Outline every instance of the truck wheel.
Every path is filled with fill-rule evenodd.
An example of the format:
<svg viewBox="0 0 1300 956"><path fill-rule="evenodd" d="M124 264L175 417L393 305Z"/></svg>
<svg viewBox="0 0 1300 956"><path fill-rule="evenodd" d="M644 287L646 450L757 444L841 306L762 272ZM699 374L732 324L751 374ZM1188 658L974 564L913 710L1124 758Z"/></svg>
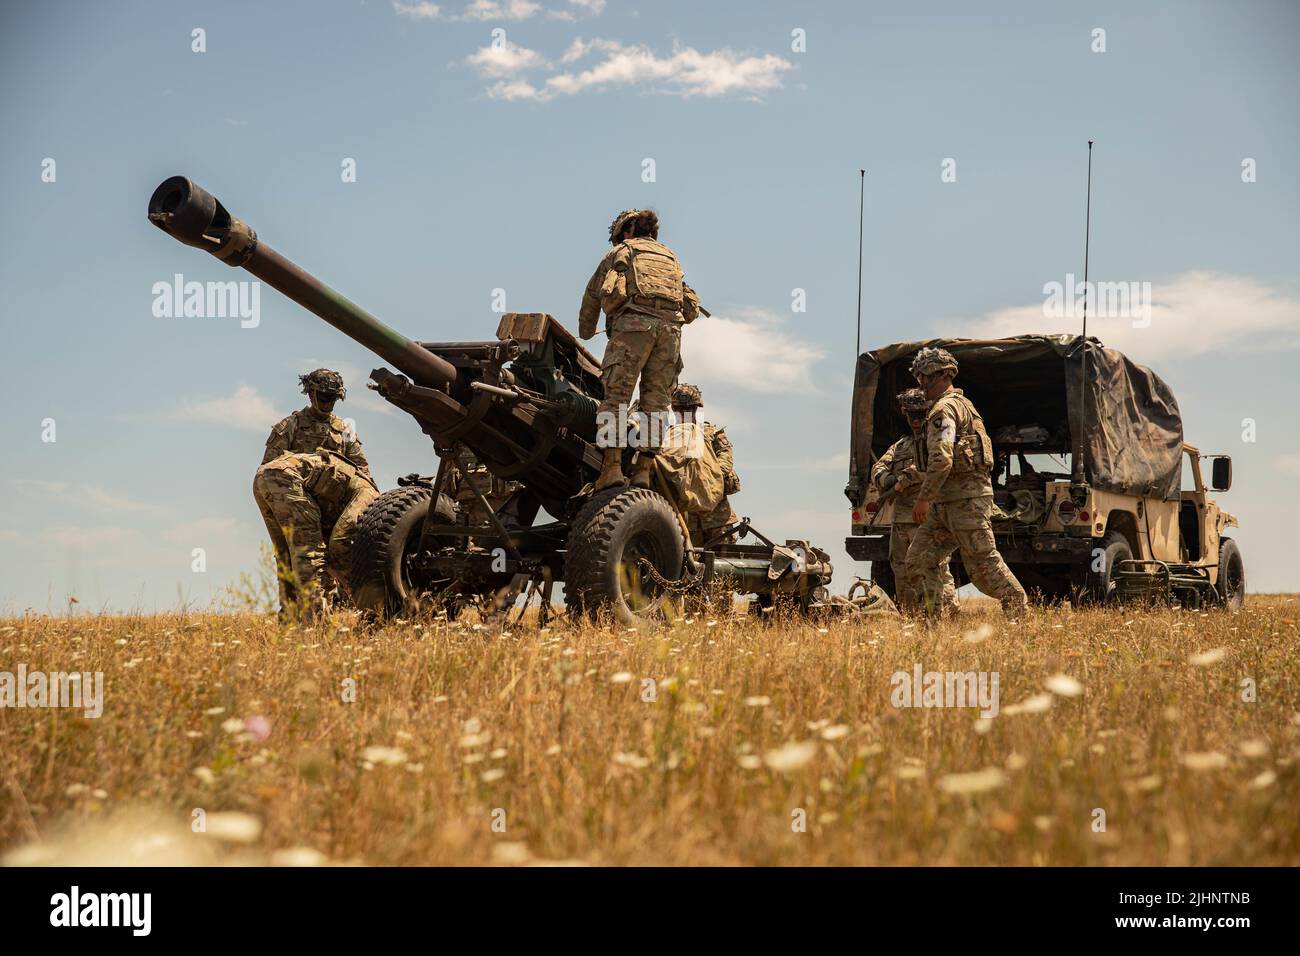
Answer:
<svg viewBox="0 0 1300 956"><path fill-rule="evenodd" d="M1118 532L1109 532L1102 540L1100 547L1102 551L1100 572L1092 570L1098 557L1090 552L1086 559L1088 563L1081 596L1085 603L1108 604L1114 597L1115 587L1111 574L1118 562L1131 560L1133 556L1131 547L1125 537Z"/></svg>
<svg viewBox="0 0 1300 956"><path fill-rule="evenodd" d="M668 593L640 568L641 560L647 560L664 580L677 580L682 574L685 547L677 515L661 494L636 487L609 489L592 497L572 523L565 555L565 603L575 618L580 613L593 618L606 607L621 625L634 626L654 621L674 612L679 599Z"/></svg>
<svg viewBox="0 0 1300 956"><path fill-rule="evenodd" d="M1246 579L1243 560L1239 549L1234 540L1227 538L1222 538L1219 553L1218 589L1220 597L1227 609L1231 611L1240 610L1243 605L1246 588Z"/></svg>
<svg viewBox="0 0 1300 956"><path fill-rule="evenodd" d="M413 612L418 608L420 595L429 588L411 580L406 559L416 551L432 497L432 490L419 484L386 491L371 503L358 522L351 550L352 565L350 578L354 601L359 609L386 616ZM456 521L454 504L444 495L439 498L437 514L441 521L452 523ZM455 612L449 607L449 616Z"/></svg>

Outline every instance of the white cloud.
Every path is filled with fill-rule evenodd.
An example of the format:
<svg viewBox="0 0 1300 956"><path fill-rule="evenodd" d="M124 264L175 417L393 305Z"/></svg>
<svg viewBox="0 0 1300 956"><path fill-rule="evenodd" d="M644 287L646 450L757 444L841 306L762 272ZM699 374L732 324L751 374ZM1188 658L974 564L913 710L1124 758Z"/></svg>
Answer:
<svg viewBox="0 0 1300 956"><path fill-rule="evenodd" d="M499 43L494 43L481 48L466 58L465 62L472 66L485 78L498 79L513 77L517 74L542 67L546 64L545 59L536 51L513 43L506 39Z"/></svg>
<svg viewBox="0 0 1300 956"><path fill-rule="evenodd" d="M783 319L779 314L757 307L744 307L732 311L732 317L702 316L684 330L682 350L684 366L691 370L691 381L704 387L716 383L758 392L777 392L816 391L811 372L813 365L824 356L817 347L792 337L783 327Z"/></svg>
<svg viewBox="0 0 1300 956"><path fill-rule="evenodd" d="M44 536L46 540L65 547L77 549L99 549L112 548L120 555L124 549L138 547L144 542L144 536L138 529L119 526L82 527L76 526L59 526L50 529Z"/></svg>
<svg viewBox="0 0 1300 956"><path fill-rule="evenodd" d="M402 3L394 0L393 7L396 14L400 16L405 16L415 20L436 19L440 18L441 7L426 0L411 4Z"/></svg>
<svg viewBox="0 0 1300 956"><path fill-rule="evenodd" d="M247 430L268 432L273 425L284 417L284 413L277 411L268 400L252 386L240 384L232 394L226 397L184 404L167 415L168 420L198 422L224 425Z"/></svg>
<svg viewBox="0 0 1300 956"><path fill-rule="evenodd" d="M1286 475L1300 477L1300 454L1291 453L1277 456L1274 461L1274 466L1276 470Z"/></svg>
<svg viewBox="0 0 1300 956"><path fill-rule="evenodd" d="M1182 274L1164 282L1151 281L1150 325L1134 328L1134 318L1089 318L1089 334L1143 363L1153 359L1230 352L1234 353L1300 348L1300 299L1247 277L1196 271ZM1081 321L1073 316L1047 318L1041 303L996 310L970 323L942 323L945 334L979 338L994 338L1027 333L1079 333Z"/></svg>
<svg viewBox="0 0 1300 956"><path fill-rule="evenodd" d="M566 21L576 20L580 16L599 16L604 10L606 0L568 0L568 8L545 8L535 0L471 0L459 14L444 13L442 6L429 2L405 3L395 0L393 7L396 14L415 20L433 20L475 22L504 21L524 21L544 12L547 18Z"/></svg>
<svg viewBox="0 0 1300 956"><path fill-rule="evenodd" d="M469 21L511 20L522 20L530 18L542 10L541 5L533 0L473 0L462 13L458 19Z"/></svg>
<svg viewBox="0 0 1300 956"><path fill-rule="evenodd" d="M177 524L167 529L162 536L168 542L185 547L203 547L211 549L219 545L238 541L245 530L245 524L237 519L226 517L207 517Z"/></svg>
<svg viewBox="0 0 1300 956"><path fill-rule="evenodd" d="M518 81L516 74L549 65L539 53L508 43L498 47L484 47L467 59L485 78L498 81L488 88L488 96L501 99L530 99L539 101L618 88L638 88L685 97L743 95L753 99L782 85L782 74L795 67L790 61L773 54L746 55L724 48L705 53L676 43L669 56L660 56L644 45L626 45L621 42L596 38L589 41L576 38L561 57L561 64L571 65L597 52L604 56L586 69L554 72L539 84Z"/></svg>
<svg viewBox="0 0 1300 956"><path fill-rule="evenodd" d="M73 506L96 513L123 514L165 514L167 509L150 502L140 501L111 492L96 484L50 481L35 479L12 479L10 483L20 491L30 490L43 499Z"/></svg>
<svg viewBox="0 0 1300 956"><path fill-rule="evenodd" d="M580 37L576 37L562 56L560 62L564 64L573 63L593 52L612 52L617 50L622 46L618 41L606 40L596 38L588 41Z"/></svg>

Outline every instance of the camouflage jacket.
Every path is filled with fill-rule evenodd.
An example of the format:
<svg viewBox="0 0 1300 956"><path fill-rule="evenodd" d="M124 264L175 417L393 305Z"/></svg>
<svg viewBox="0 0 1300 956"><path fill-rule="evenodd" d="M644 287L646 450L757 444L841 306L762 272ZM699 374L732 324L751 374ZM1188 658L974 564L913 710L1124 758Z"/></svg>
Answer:
<svg viewBox="0 0 1300 956"><path fill-rule="evenodd" d="M979 413L959 389L951 388L936 400L928 414L923 432L918 460L923 462L923 481L916 497L929 501L948 502L991 495L992 446Z"/></svg>
<svg viewBox="0 0 1300 956"><path fill-rule="evenodd" d="M360 442L355 436L348 433L343 421L332 413L327 420L322 418L309 406L292 413L275 426L268 437L262 464L266 463L286 453L311 453L323 449L341 454L354 464L363 475L369 478L369 467Z"/></svg>
<svg viewBox="0 0 1300 956"><path fill-rule="evenodd" d="M595 334L600 311L607 315L607 329L614 331L643 331L655 321L692 322L698 315L699 297L685 282L675 256L668 247L654 240L642 238L627 240L613 247L602 259L585 288L579 311L579 335L585 339ZM643 257L664 266L647 273L641 280L648 288L637 289L637 271L633 260L640 262Z"/></svg>
<svg viewBox="0 0 1300 956"><path fill-rule="evenodd" d="M922 475L918 465L919 441L910 434L897 440L871 468L871 484L883 493L886 489L880 484L887 475L893 475L897 480L893 487L895 494L893 498L894 510L893 524L912 524L911 510L921 486Z"/></svg>
<svg viewBox="0 0 1300 956"><path fill-rule="evenodd" d="M711 445L715 455L722 469L724 481L724 494L731 495L738 493L740 489L740 481L734 466L734 458L733 447L725 433L725 429L710 422L701 422L704 440Z"/></svg>

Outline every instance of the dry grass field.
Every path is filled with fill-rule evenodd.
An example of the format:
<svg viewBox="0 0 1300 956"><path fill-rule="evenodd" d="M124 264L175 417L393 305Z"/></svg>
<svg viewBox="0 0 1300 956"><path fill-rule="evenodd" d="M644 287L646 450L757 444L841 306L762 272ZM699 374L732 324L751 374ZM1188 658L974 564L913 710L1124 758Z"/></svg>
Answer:
<svg viewBox="0 0 1300 956"><path fill-rule="evenodd" d="M252 613L0 620L0 670L104 672L104 707L97 720L66 709L0 709L0 853L11 866L31 863L664 864L1138 865L1300 864L1300 669L1295 596L1251 596L1243 613L1040 609L1011 625L986 601L968 602L959 620L936 627L886 620L812 623L702 614L649 633L565 624L496 629L465 622L399 622L372 630L347 617L312 629L281 628L272 617ZM999 672L1001 713L981 721L973 709L899 709L891 703L891 674L923 670Z"/></svg>

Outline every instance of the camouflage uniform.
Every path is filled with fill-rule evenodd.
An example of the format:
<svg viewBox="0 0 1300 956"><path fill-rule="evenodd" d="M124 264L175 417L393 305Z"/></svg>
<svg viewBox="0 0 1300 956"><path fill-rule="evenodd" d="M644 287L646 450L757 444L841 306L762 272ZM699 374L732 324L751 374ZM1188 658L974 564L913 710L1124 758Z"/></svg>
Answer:
<svg viewBox="0 0 1300 956"><path fill-rule="evenodd" d="M671 249L654 239L643 237L620 241L603 258L586 286L579 312L579 333L583 339L594 336L600 311L606 312L608 339L602 362L603 399L598 411L616 413L620 407L626 407L640 378L640 406L647 412L666 412L669 406L669 393L681 369L680 354L681 325L693 321L698 316L699 298L685 282L681 268ZM630 210L617 217L611 227L612 238L620 234L620 225L636 210Z"/></svg>
<svg viewBox="0 0 1300 956"><path fill-rule="evenodd" d="M319 449L336 452L348 458L362 474L369 476L369 466L359 440L347 430L343 421L336 415L323 416L310 406L292 413L275 425L268 438L262 464L266 463L286 453L311 453Z"/></svg>
<svg viewBox="0 0 1300 956"><path fill-rule="evenodd" d="M325 572L327 567L338 583L341 593L349 593L350 549L357 520L379 493L370 478L342 455L323 449L316 453L285 453L263 464L256 472L252 489L275 549L279 571L281 610L297 599L308 598L325 589Z"/></svg>
<svg viewBox="0 0 1300 956"><path fill-rule="evenodd" d="M950 388L934 402L925 423L917 461L923 461L923 480L915 498L932 502L925 520L914 535L905 563L908 578L920 580L927 609L943 607L941 567L959 548L964 566L973 583L984 593L998 599L1007 613L1020 612L1027 603L1025 592L998 552L991 525L993 502L990 470L993 462L992 447L979 413L959 389ZM945 358L955 372L956 362L944 351ZM921 353L941 351L926 349Z"/></svg>
<svg viewBox="0 0 1300 956"><path fill-rule="evenodd" d="M700 422L705 442L711 446L723 472L725 492L717 507L708 514L688 514L688 527L693 542L698 546L703 544L713 532L738 520L727 496L740 492L740 482L734 466L733 448L723 428L708 422Z"/></svg>
<svg viewBox="0 0 1300 956"><path fill-rule="evenodd" d="M871 482L880 491L887 491L885 477L894 476L893 518L890 529L889 561L894 574L896 599L899 608L904 610L920 606L922 597L922 582L908 577L906 570L906 560L909 548L918 528L912 517L912 509L923 479L917 465L918 443L916 438L908 434L895 442L871 468ZM957 608L955 584L948 560L943 560L940 569L942 584L942 605L954 612Z"/></svg>

